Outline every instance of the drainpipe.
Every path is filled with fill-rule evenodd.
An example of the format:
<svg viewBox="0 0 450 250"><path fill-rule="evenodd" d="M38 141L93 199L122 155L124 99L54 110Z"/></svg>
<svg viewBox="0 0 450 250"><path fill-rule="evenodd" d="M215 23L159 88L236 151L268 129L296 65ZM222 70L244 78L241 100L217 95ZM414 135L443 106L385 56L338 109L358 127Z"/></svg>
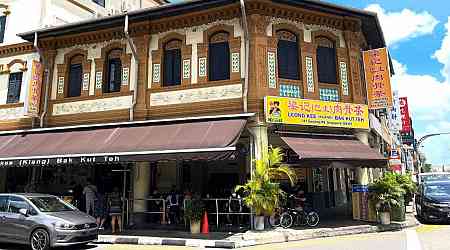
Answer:
<svg viewBox="0 0 450 250"><path fill-rule="evenodd" d="M245 73L243 97L243 110L245 114L248 110L248 95L249 75L249 35L247 19L244 0L240 0L241 11L242 17L245 45Z"/></svg>
<svg viewBox="0 0 450 250"><path fill-rule="evenodd" d="M128 27L129 22L128 13L126 13L125 16L125 20L124 33L132 52L133 58L134 63L135 61L135 67L136 67L135 71L135 75L133 83L132 83L134 87L132 104L129 111L129 117L130 121L134 121L134 109L136 105L137 101L137 96L138 88L137 83L138 79L138 75L139 65L137 51L136 47L131 37L129 36Z"/></svg>
<svg viewBox="0 0 450 250"><path fill-rule="evenodd" d="M42 113L39 118L40 123L39 124L40 128L44 127L44 118L47 113L48 109L48 102L49 82L49 70L46 66L45 71L45 76L46 74L45 83L44 102L44 109ZM38 46L38 36L37 32L35 32L34 43L34 47L36 50L38 54L40 59L39 60L43 65L47 64L43 61L44 59L43 55L42 57L42 52ZM53 63L49 66L53 68ZM34 127L34 124L32 124L32 127Z"/></svg>

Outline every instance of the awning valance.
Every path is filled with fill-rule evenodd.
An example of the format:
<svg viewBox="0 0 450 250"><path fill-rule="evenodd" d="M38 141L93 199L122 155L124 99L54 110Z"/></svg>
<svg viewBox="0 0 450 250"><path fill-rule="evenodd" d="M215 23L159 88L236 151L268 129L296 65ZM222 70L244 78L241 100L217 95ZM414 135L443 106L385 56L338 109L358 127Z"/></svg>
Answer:
<svg viewBox="0 0 450 250"><path fill-rule="evenodd" d="M355 161L375 161L386 162L387 159L381 155L378 151L366 145L355 139L347 138L331 138L309 137L281 137L284 142L294 151L298 154L301 160L309 160L313 159L322 160L332 160Z"/></svg>
<svg viewBox="0 0 450 250"><path fill-rule="evenodd" d="M12 166L45 165L114 162L137 161L175 160L196 159L212 160L229 157L235 150L235 146L246 123L246 117L241 118L214 120L177 122L173 123L169 122L153 125L143 124L120 126L108 126L96 128L89 128L63 129L40 132L29 132L5 135L0 135L0 166Z"/></svg>

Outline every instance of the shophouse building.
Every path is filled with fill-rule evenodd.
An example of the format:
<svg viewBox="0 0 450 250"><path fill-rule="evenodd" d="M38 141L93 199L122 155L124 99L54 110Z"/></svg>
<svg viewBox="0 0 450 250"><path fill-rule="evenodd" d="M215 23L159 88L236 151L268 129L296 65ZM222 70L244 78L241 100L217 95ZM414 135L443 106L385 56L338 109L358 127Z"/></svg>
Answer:
<svg viewBox="0 0 450 250"><path fill-rule="evenodd" d="M0 166L10 169L8 177L20 168L32 169L33 181L47 180L47 192L68 189L72 180L81 181L89 176L109 188L116 185L123 187L130 211L136 220L148 212L148 203L144 201L155 189L165 193L174 186L217 197L250 178L253 160L262 158L269 145L283 147L286 154L286 163L296 168L300 181L297 185L308 193L308 197L319 211L328 211L322 215L350 214L352 183L367 184L379 171L387 167L387 159L383 154L391 140L382 112L369 113L361 51L386 46L376 14L315 1L265 0L198 0L127 12L122 14L20 33L19 37L27 41L30 50L34 49L30 43L37 40L35 58L40 61L44 71L38 115L31 118L13 117L6 122L2 119L2 131L0 138ZM22 107L20 102L8 108Z"/></svg>

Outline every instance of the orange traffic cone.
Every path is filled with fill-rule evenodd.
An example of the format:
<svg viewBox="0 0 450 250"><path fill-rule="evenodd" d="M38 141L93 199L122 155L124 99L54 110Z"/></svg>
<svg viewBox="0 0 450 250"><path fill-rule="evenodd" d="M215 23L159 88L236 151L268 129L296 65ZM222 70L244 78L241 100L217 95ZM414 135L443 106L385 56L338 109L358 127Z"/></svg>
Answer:
<svg viewBox="0 0 450 250"><path fill-rule="evenodd" d="M209 226L207 212L205 211L202 222L201 233L204 234L208 234L209 232Z"/></svg>

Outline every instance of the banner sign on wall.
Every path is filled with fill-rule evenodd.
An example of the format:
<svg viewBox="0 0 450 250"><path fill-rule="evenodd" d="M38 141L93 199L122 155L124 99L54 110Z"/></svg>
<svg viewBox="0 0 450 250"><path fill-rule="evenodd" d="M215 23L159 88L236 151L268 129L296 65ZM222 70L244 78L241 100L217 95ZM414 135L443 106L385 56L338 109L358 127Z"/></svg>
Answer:
<svg viewBox="0 0 450 250"><path fill-rule="evenodd" d="M367 105L325 101L315 100L311 100L296 98L265 96L265 115L267 123L275 123L299 125L306 125L330 127L351 128L369 128L369 116Z"/></svg>
<svg viewBox="0 0 450 250"><path fill-rule="evenodd" d="M401 132L403 133L407 133L411 132L411 126L409 112L407 97L401 97L400 99L399 97L400 103L400 111L402 124L402 128Z"/></svg>
<svg viewBox="0 0 450 250"><path fill-rule="evenodd" d="M42 65L39 61L33 60L32 64L31 77L30 82L28 88L28 93L27 100L25 106L25 115L33 117L37 117L39 113L41 93L42 81L43 69Z"/></svg>
<svg viewBox="0 0 450 250"><path fill-rule="evenodd" d="M386 48L376 49L367 51L363 51L363 57L365 73L365 77L367 85L369 109L380 109L387 108L392 106L392 97L389 66L388 55Z"/></svg>
<svg viewBox="0 0 450 250"><path fill-rule="evenodd" d="M402 123L400 109L400 102L399 98L398 91L393 91L393 105L389 113L389 127L392 133L394 134L398 134L402 129Z"/></svg>

